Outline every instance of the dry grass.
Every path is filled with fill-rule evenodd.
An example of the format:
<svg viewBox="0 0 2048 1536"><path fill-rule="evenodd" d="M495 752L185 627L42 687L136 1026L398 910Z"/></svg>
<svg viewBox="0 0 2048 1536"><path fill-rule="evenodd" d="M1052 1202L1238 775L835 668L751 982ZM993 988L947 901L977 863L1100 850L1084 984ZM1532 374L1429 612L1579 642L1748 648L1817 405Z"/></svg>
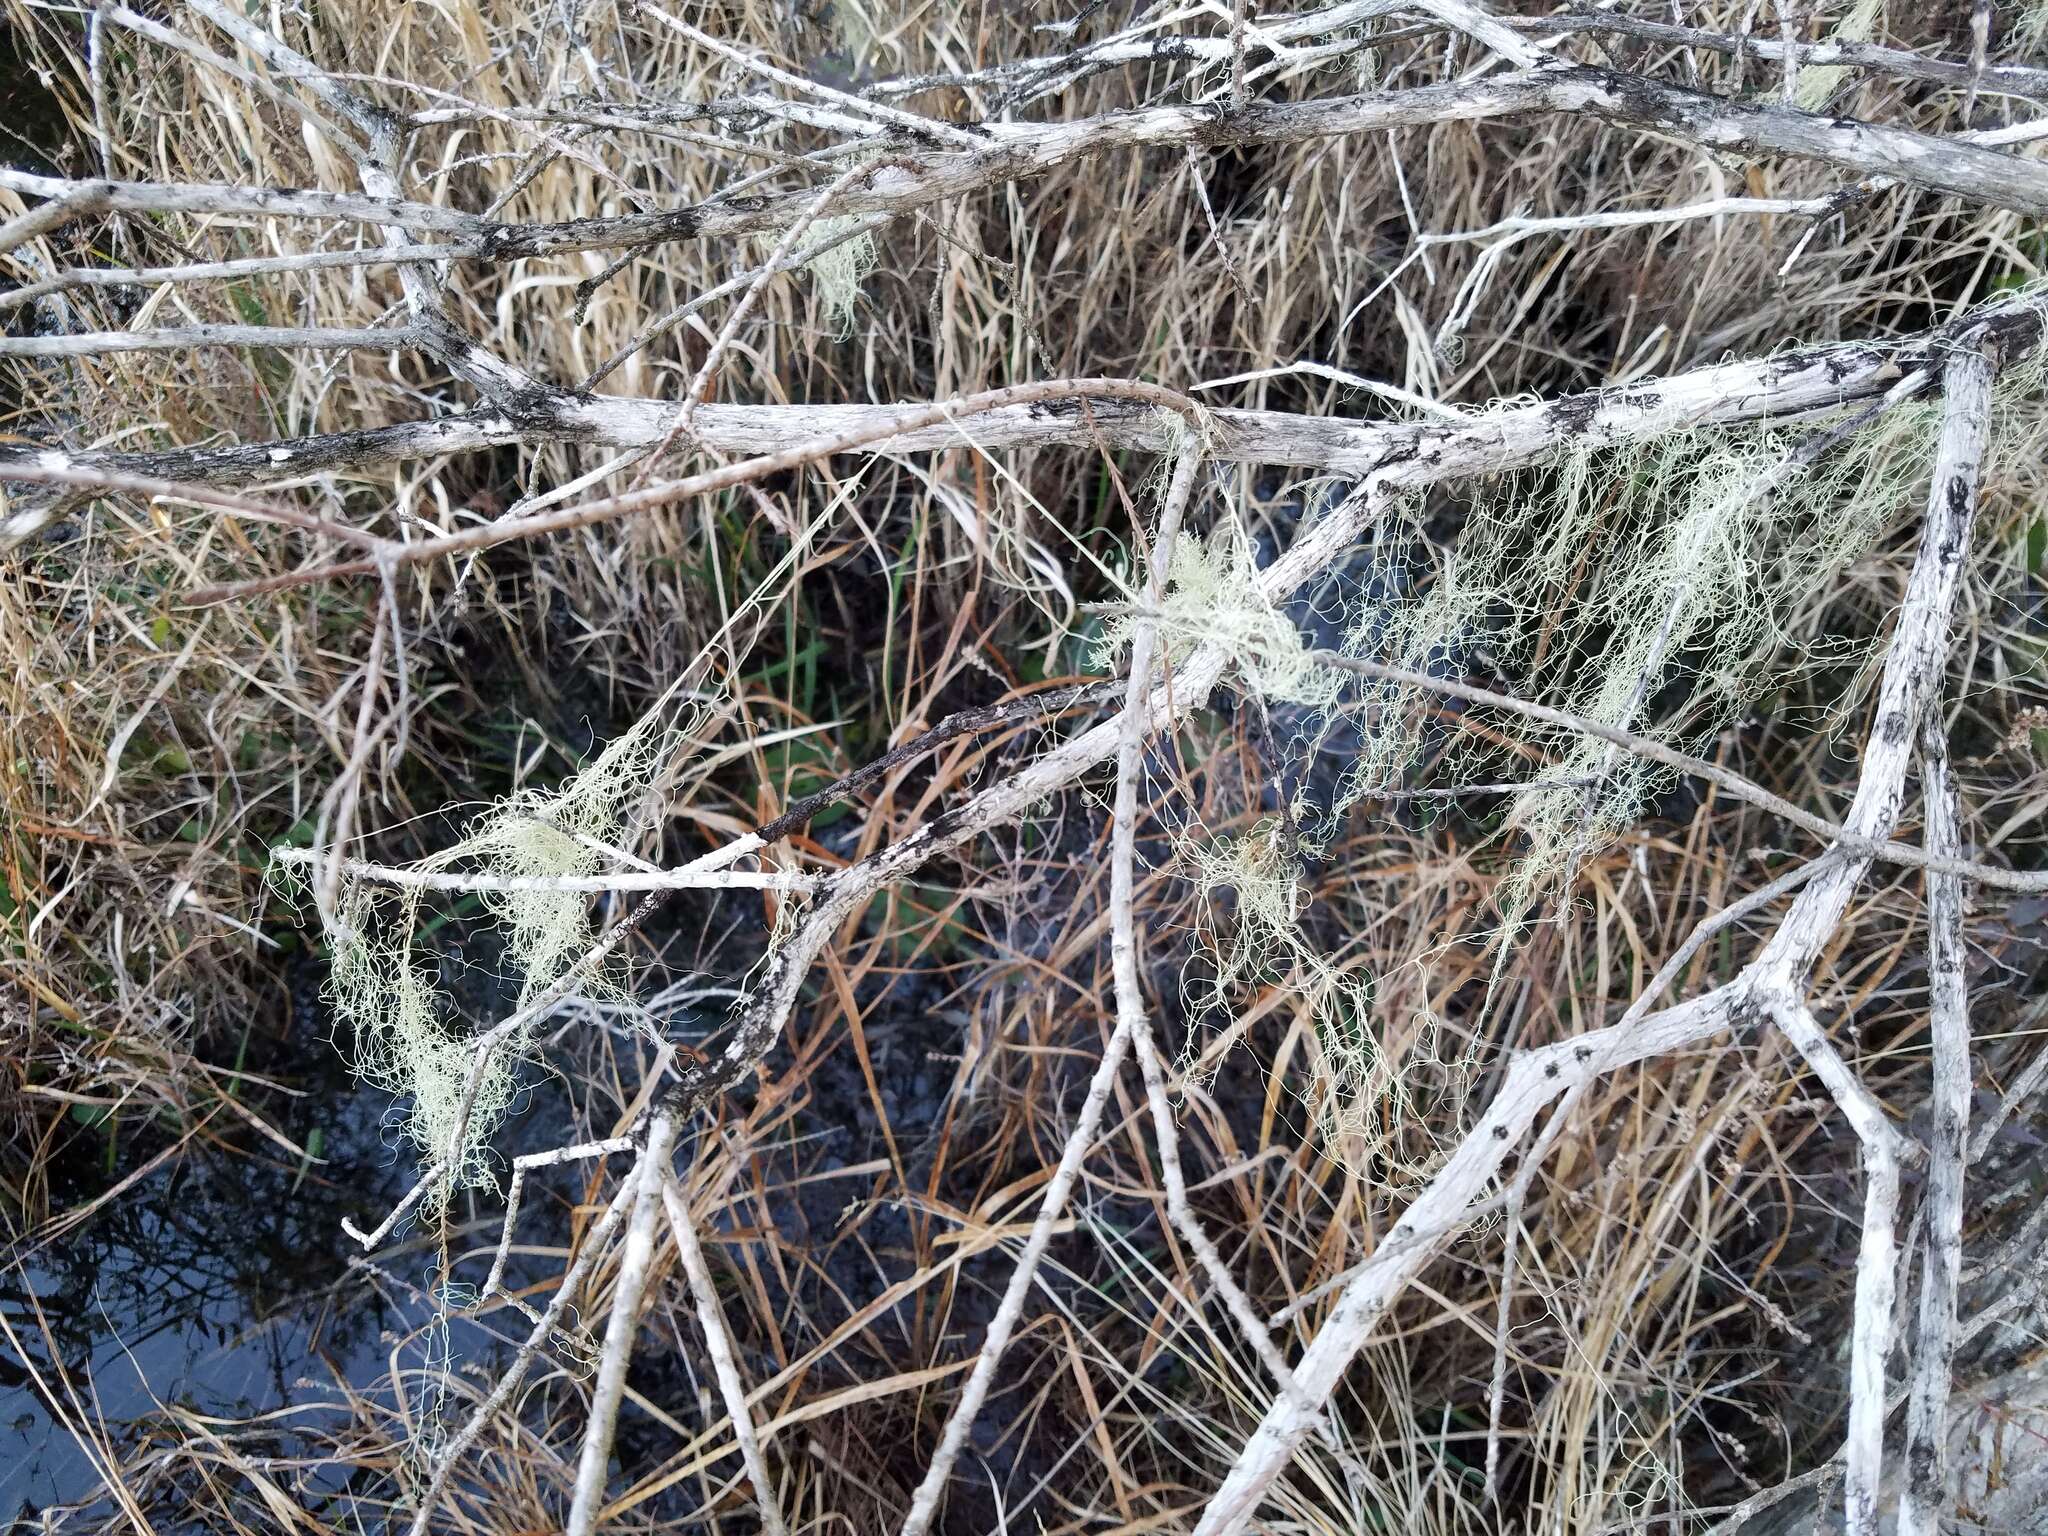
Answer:
<svg viewBox="0 0 2048 1536"><path fill-rule="evenodd" d="M1539 216L1833 192L1837 173L1788 161L1740 166L1657 139L1552 116L1205 156L1121 154L890 225L847 336L812 282L773 282L723 363L716 399L919 400L1037 377L1115 374L1185 386L1312 359L1456 406L1624 381L1797 340L1885 337L1940 322L2003 282L2041 277L2039 235L2020 217L1894 188L1828 222L1781 275L1806 223L1772 216L1526 238L1482 264L1482 243L1444 242L1386 286L1416 236ZM1079 667L1080 605L1114 598L1146 468L1104 452L1052 451L847 467L420 575L404 592L412 730L372 758L361 817L393 856L434 846L455 812L569 767L578 719L603 738L709 651L693 753L635 851L695 853L959 708ZM1775 1039L1743 1039L1618 1075L1589 1096L1511 1233L1495 1222L1440 1261L1346 1380L1334 1444L1305 1452L1267 1509L1273 1530L1598 1530L1740 1497L1833 1449L1847 1146ZM182 587L296 564L299 538L185 506L109 498L0 572L0 960L7 1198L17 1234L55 1230L41 1168L83 1103L140 1127L205 1119L295 928L262 879L271 848L302 840L346 757L377 595L346 585L191 611ZM899 1520L1112 1017L1104 815L1078 793L939 878L886 896L832 953L786 1047L690 1143L685 1173L793 1530L875 1530ZM1502 960L1492 899L1509 861L1485 815L1367 807L1308 878L1307 933L1372 999L1365 1030L1410 1094L1370 1147L1319 1136L1328 1043L1290 977L1247 988L1227 1016L1179 1019L1187 1173L1226 1258L1292 1350L1315 1332L1317 1294L1386 1232L1507 1049L1583 1031L1629 1000L1695 922L1770 875L1781 830L1745 806L1681 793L1585 869ZM1126 1081L950 1506L947 1529L1176 1530L1189 1525L1270 1393L1168 1225L1136 1080ZM171 1415L118 1446L126 1498L158 1518L216 1529L374 1530L399 1517L411 1453L485 1387L419 1334L395 1340L388 1379L312 1385L288 1455L272 1456L274 1428ZM463 0L392 8L345 0L271 18L294 47L393 104L516 108L630 81L678 102L735 90L735 68L626 6L590 9L573 45L555 7ZM221 350L18 370L6 430L81 444L251 440L416 418L466 397L420 359L356 351L294 361ZM2038 868L2042 675L2038 465L1996 485L1948 692L1975 844ZM695 201L755 168L733 141L486 120L422 135L406 167L413 198L542 221ZM449 271L453 315L499 356L572 384L763 251L685 241L646 249L572 313L607 254ZM353 189L353 173L231 72L117 32L108 92L114 176ZM731 1434L702 1370L687 1298L664 1250L612 1513L619 1529L752 1526ZM1154 759L1141 908L1166 1016L1231 913L1198 909L1169 843L1191 821L1220 836L1271 815L1278 776L1244 717L1212 714ZM794 69L913 75L1050 49L1024 12L843 5L797 24L771 6L722 5L691 20ZM1888 870L1854 912L1815 987L1872 1086L1904 1111L1924 1092L1919 878ZM558 1520L583 1420L574 1349L537 1371L466 1471L446 1528L513 1533ZM392 537L431 537L602 468L592 451L562 445L342 480L328 507ZM72 298L93 328L210 321L360 327L401 303L389 267ZM1837 814L1865 680L1834 671L1789 687L1719 743L1728 761L1795 801ZM805 867L849 862L925 821L1041 739L1033 729L949 745L791 846ZM321 225L194 219L78 228L39 242L44 265L309 251ZM1984 1063L1998 1079L2029 1056L2038 915L1987 899L1976 914ZM695 968L733 982L760 952L773 897L696 904L634 957L643 994ZM609 1135L639 1094L652 1054L630 1031L578 1029L553 1053L582 1132ZM1805 636L1877 634L1910 554L1910 494L1889 540L1795 617ZM1379 22L1394 40L1279 86L1282 97L1439 79L1445 34ZM609 1198L606 1174L583 1164L551 1175L523 1221L536 1283ZM75 170L93 163L93 108L73 20L7 0L72 113ZM1874 77L1839 82L1834 110L1936 132L1962 126L1963 93ZM605 389L676 399L705 356L718 308L634 351ZM1502 1244L1519 1242L1497 1512L1482 1490ZM1324 378L1282 373L1208 394L1210 402L1371 415L1384 407ZM1030 110L1073 117L1162 99L1182 72L1158 65L1107 71ZM1892 6L1890 40L1961 56L1969 7ZM1285 539L1295 503L1249 473L1227 485L1254 527ZM451 1214L460 1274L489 1259L477 1205ZM980 115L989 97L936 89L909 103L935 115ZM1710 0L1688 22L1733 31L1746 6ZM1704 982L1746 950L1740 933L1695 964ZM789 128L763 138L787 153L821 141ZM604 1315L608 1266L578 1310Z"/></svg>

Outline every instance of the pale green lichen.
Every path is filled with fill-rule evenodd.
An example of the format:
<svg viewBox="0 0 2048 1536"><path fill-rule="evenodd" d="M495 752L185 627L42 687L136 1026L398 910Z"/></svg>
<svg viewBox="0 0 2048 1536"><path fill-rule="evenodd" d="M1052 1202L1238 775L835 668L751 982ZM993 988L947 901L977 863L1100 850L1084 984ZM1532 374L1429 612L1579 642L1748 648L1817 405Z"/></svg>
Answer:
<svg viewBox="0 0 2048 1536"><path fill-rule="evenodd" d="M1259 588L1254 552L1241 527L1231 521L1208 535L1182 534L1169 561L1169 588L1157 618L1161 645L1170 659L1181 661L1200 644L1222 645L1241 679L1267 701L1322 707L1332 704L1343 686L1343 676L1315 663L1300 629L1285 611L1269 600ZM1096 667L1110 669L1127 646L1136 614L1113 617L1091 657Z"/></svg>
<svg viewBox="0 0 2048 1536"><path fill-rule="evenodd" d="M1345 648L1419 672L1481 647L1507 691L1688 750L1703 746L1765 688L1816 664L1853 660L1851 643L1792 628L1849 563L1868 551L1926 472L1939 413L1930 405L1899 406L1793 478L1776 473L1808 434L1750 428L1684 431L1646 444L1569 455L1541 469L1509 477L1473 506L1455 547L1412 583L1417 595L1393 598L1357 620ZM1447 784L1538 780L1513 797L1506 828L1519 837L1520 853L1496 897L1511 928L1543 893L1568 883L1586 857L1632 823L1670 775L1613 746L1498 710L1473 707L1455 745L1431 769ZM1356 801L1397 787L1424 754L1435 699L1416 686L1370 683L1347 703L1376 722L1335 805L1315 830L1324 836Z"/></svg>
<svg viewBox="0 0 2048 1536"><path fill-rule="evenodd" d="M1824 664L1869 679L1874 640L1828 633L1816 602L1923 495L1942 413L1938 395L1890 409L1792 475L1784 467L1824 426L1700 428L1633 445L1566 452L1544 466L1501 478L1470 505L1456 539L1439 548L1390 508L1375 547L1431 551L1404 580L1381 573L1350 618L1345 651L1416 672L1468 677L1478 656L1501 690L1698 754L1760 698ZM1494 892L1501 956L1544 900L1569 893L1583 864L1639 820L1674 775L1604 741L1493 707L1459 706L1420 686L1368 681L1317 663L1293 617L1260 596L1249 540L1233 523L1180 544L1159 619L1169 655L1182 660L1203 641L1222 645L1240 686L1271 704L1296 703L1294 759L1349 720L1351 764L1331 804L1302 797L1243 836L1209 838L1193 827L1179 839L1209 942L1187 988L1195 1012L1229 1004L1259 984L1289 985L1312 1007L1328 1127L1370 1150L1416 1065L1385 1062L1376 1038L1372 979L1353 963L1324 956L1304 929L1300 860L1324 854L1352 806L1425 775L1434 788L1517 782L1497 832L1510 857ZM2043 362L2008 369L1996 389L1988 478L2041 453ZM1129 632L1129 618L1110 625L1095 660L1111 664ZM1845 719L1857 698L1852 687L1834 708Z"/></svg>
<svg viewBox="0 0 2048 1536"><path fill-rule="evenodd" d="M327 993L353 1037L354 1067L363 1080L409 1101L406 1128L426 1164L449 1158L439 1192L489 1181L488 1141L513 1100L519 1067L530 1058L530 1029L518 1031L495 1052L483 1073L465 1123L461 1109L477 1054L471 1036L453 1026L432 965L419 951L426 891L349 877L343 881L336 905ZM626 830L630 813L681 736L666 699L580 772L554 791L523 791L483 813L463 839L417 866L424 873L463 871L542 879L592 875L617 862L608 849ZM593 944L588 893L558 890L482 891L477 898L501 931L506 959L519 971L521 1009L562 978ZM626 996L598 970L576 979L580 991L624 1002Z"/></svg>
<svg viewBox="0 0 2048 1536"><path fill-rule="evenodd" d="M873 232L864 230L830 246L806 264L818 302L828 318L836 338L843 341L851 335L863 284L879 263L879 248ZM802 237L808 246L832 239L863 222L853 217L828 217L817 220Z"/></svg>
<svg viewBox="0 0 2048 1536"><path fill-rule="evenodd" d="M1843 66L1811 66L1798 70L1794 89L1796 105L1804 111L1818 112L1823 109L1839 84L1854 72ZM1885 0L1856 0L1848 14L1834 28L1827 41L1834 43L1857 43L1870 41L1884 17Z"/></svg>
<svg viewBox="0 0 2048 1536"><path fill-rule="evenodd" d="M2021 57L2032 58L2043 52L2044 38L2048 38L2048 3L2036 2L2021 6L2014 17L2007 38L2008 43Z"/></svg>
<svg viewBox="0 0 2048 1536"><path fill-rule="evenodd" d="M1183 996L1191 1014L1200 1017L1225 1008L1259 984L1284 983L1301 998L1311 1021L1313 1107L1330 1143L1359 1164L1384 1150L1386 1127L1408 1121L1408 1071L1429 1056L1435 1033L1432 1020L1422 1020L1415 1047L1398 1069L1381 1048L1376 1024L1375 981L1356 956L1332 958L1315 943L1303 925L1310 898L1284 822L1272 817L1243 835L1183 841L1180 852L1198 893L1198 922L1204 931L1206 963L1183 973Z"/></svg>
<svg viewBox="0 0 2048 1536"><path fill-rule="evenodd" d="M880 35L876 18L868 7L857 0L833 0L830 10L830 21L846 54L857 65L867 63L880 45Z"/></svg>

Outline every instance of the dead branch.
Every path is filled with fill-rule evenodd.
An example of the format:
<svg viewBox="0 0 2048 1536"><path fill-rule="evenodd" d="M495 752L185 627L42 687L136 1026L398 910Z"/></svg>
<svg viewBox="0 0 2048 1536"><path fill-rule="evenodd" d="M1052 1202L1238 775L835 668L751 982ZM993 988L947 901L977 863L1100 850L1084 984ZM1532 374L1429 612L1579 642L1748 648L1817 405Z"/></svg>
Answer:
<svg viewBox="0 0 2048 1536"><path fill-rule="evenodd" d="M1803 1012L1805 979L1872 860L1847 852L1809 879L1771 939L1737 979L1696 1000L1516 1057L1486 1113L1390 1233L1385 1262L1377 1254L1356 1272L1295 1370L1312 1398L1327 1400L1350 1361L1443 1240L1397 1244L1416 1229L1446 1235L1458 1229L1545 1104L1593 1077L1647 1057L1681 1049L1773 1013L1792 1018L1794 1039L1820 1069L1865 1144L1867 1188L1864 1245L1859 1262L1845 1502L1850 1530L1858 1536L1875 1531L1877 1490L1882 1477L1883 1361L1892 1311L1891 1226L1897 1203L1897 1133ZM1883 840L1898 821L1913 740L1946 658L1950 617L1969 540L1996 351L1981 332L1956 350L1944 372L1945 412L1930 496L1904 605L1890 645L1847 829L1858 838ZM1284 1394L1270 1406L1196 1527L1196 1536L1235 1536L1250 1522L1266 1490L1311 1426Z"/></svg>
<svg viewBox="0 0 2048 1536"><path fill-rule="evenodd" d="M1459 421L1375 422L1223 408L1206 410L1212 458L1307 469L1350 479L1378 473L1391 490L1525 467L1565 447L1600 448L1655 439L1682 427L1792 421L1880 398L1907 376L1941 361L1959 327L1943 327L1892 344L1850 343L1789 350L1763 359L1714 364L1622 390L1594 390L1549 401L1464 413ZM898 406L783 406L703 404L693 418L693 437L709 452L773 455L795 443L833 445L803 451L812 458L859 451L894 454L1102 444L1158 454L1173 447L1153 404L1181 409L1182 396L1124 382L1024 385L1015 405L981 402L971 424L953 425L970 400L912 410ZM644 449L664 440L679 408L664 402L601 395L525 412L492 407L432 421L227 448L117 454L0 443L0 481L18 464L109 472L198 485L240 485L378 469L409 460L521 444L573 441L609 448ZM2012 356L2031 350L2043 325L2038 306L2020 297L1984 305L1962 323L1984 326ZM1047 409L1047 400L1087 398L1088 411Z"/></svg>
<svg viewBox="0 0 2048 1536"><path fill-rule="evenodd" d="M669 1116L656 1112L647 1123L645 1147L626 1185L633 1193L623 1252L614 1281L612 1302L566 1528L570 1536L588 1536L594 1528L602 1500L628 1364L638 1327L640 1303L653 1253L656 1222L662 1210L662 1187L672 1175L671 1157L677 1127Z"/></svg>
<svg viewBox="0 0 2048 1536"><path fill-rule="evenodd" d="M1278 144L1454 121L1484 121L1534 112L1582 113L1617 126L1676 136L1707 149L1818 160L1864 178L1877 177L2035 215L2048 213L2048 166L1977 145L1775 105L1726 101L1705 93L1591 66L1555 63L1513 74L1379 94L1300 103L1253 102L1226 112L1170 107L1139 109L1065 123L983 125L987 147L892 158L841 197L842 215L905 214L997 184L1039 177L1086 156L1133 149ZM720 194L687 208L544 224L505 223L391 195L360 196L299 189L80 181L0 168L0 188L39 198L94 197L112 212L272 216L371 223L421 234L452 235L481 247L478 259L497 262L594 250L623 251L680 240L723 239L784 227L816 195L808 191Z"/></svg>

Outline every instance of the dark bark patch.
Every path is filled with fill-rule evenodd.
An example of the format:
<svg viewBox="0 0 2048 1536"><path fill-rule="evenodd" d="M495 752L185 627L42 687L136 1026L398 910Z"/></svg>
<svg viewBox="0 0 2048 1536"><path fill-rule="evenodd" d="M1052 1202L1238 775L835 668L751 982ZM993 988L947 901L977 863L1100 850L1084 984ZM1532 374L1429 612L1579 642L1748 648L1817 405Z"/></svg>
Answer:
<svg viewBox="0 0 2048 1536"><path fill-rule="evenodd" d="M1546 421L1560 436L1569 437L1580 435L1589 429L1603 403L1603 395L1598 391L1562 397L1547 407Z"/></svg>

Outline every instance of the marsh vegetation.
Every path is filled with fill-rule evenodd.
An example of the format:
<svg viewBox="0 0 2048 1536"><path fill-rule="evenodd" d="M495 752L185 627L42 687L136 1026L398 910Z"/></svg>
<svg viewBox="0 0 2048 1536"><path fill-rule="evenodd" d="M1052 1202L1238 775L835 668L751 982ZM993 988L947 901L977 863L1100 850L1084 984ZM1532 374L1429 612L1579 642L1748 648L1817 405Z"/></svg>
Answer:
<svg viewBox="0 0 2048 1536"><path fill-rule="evenodd" d="M0 0L0 433L1 1386L16 1443L0 1513L43 1531L1491 1532L2029 1529L2042 1504L2043 1009L2048 913L2048 377L2048 10L1870 0L1633 0L1596 10L1454 0L991 7L472 0L74 7Z"/></svg>

